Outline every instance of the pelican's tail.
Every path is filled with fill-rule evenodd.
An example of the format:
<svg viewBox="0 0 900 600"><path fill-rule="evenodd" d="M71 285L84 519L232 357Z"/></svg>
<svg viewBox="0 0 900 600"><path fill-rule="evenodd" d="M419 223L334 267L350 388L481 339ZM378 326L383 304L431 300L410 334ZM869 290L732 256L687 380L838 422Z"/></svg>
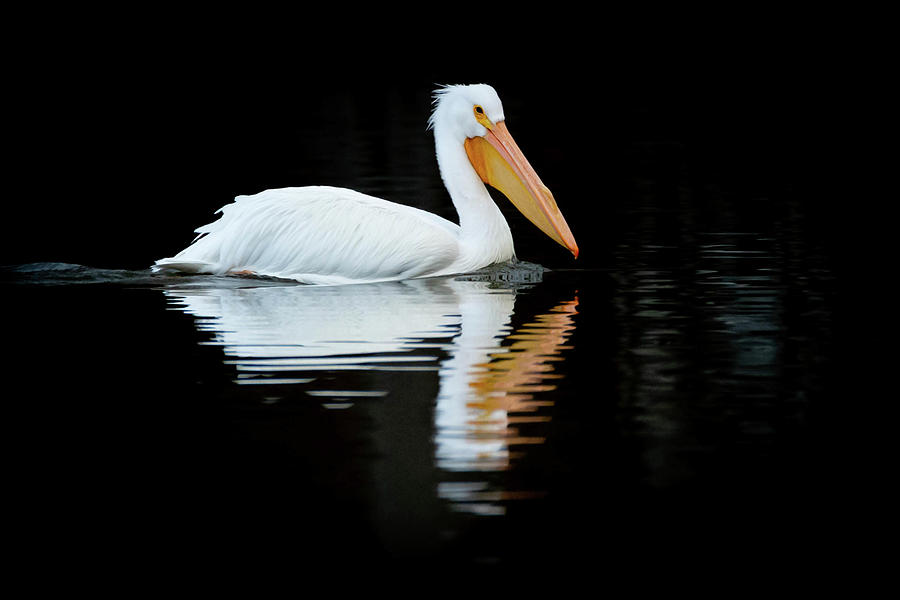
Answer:
<svg viewBox="0 0 900 600"><path fill-rule="evenodd" d="M187 273L203 273L212 274L220 272L218 265L205 261L185 259L177 257L165 258L156 261L151 270L156 273L176 272Z"/></svg>

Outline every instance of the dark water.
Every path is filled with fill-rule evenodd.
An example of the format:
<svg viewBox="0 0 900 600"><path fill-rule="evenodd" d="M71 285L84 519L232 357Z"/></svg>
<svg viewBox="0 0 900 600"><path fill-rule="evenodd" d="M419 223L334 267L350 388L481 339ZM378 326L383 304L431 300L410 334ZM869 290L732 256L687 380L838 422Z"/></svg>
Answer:
<svg viewBox="0 0 900 600"><path fill-rule="evenodd" d="M441 279L327 288L223 278L153 278L150 274L35 265L4 290L11 316L12 379L24 385L8 397L21 482L14 495L33 516L33 540L55 538L70 553L87 537L115 547L146 539L187 537L197 544L260 536L313 548L326 563L441 560L477 566L560 559L668 553L686 538L739 547L785 540L805 547L815 533L824 468L817 419L828 416L834 352L829 271L801 268L779 240L762 234L712 232L699 238L695 261L672 266L653 259L665 248L643 247L629 269L548 272L529 282Z"/></svg>
<svg viewBox="0 0 900 600"><path fill-rule="evenodd" d="M232 196L272 187L319 183L343 185L453 217L431 155L427 86L378 89L372 104L345 90L309 100L296 112L279 103L269 112L240 113L240 94L210 128L184 129L161 179L159 163L138 162L133 200L139 207L117 205L120 192L97 187L94 203L50 205L45 234L16 244L4 267L7 486L18 556L75 570L86 563L142 574L151 559L188 565L196 557L241 561L268 557L317 574L322 567L350 576L366 567L438 571L464 567L615 576L677 566L793 572L828 559L839 528L832 516L841 482L833 418L845 387L838 257L829 209L805 196L791 102L767 104L752 122L678 103L622 103L586 131L606 141L589 147L578 143L585 131L551 129L538 108L549 92L530 98L524 86L502 88L510 130L556 197L582 249L577 263L506 206L522 263L466 277L339 287L312 287L248 278L154 276L146 269L153 259L173 254ZM115 223L93 219L101 212L123 211ZM44 205L15 209L37 217Z"/></svg>

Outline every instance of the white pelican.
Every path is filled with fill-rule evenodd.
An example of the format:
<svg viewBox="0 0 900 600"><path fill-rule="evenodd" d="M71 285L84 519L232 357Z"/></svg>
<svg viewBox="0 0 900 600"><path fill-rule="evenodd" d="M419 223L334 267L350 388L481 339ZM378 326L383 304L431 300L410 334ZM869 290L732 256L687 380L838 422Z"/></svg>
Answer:
<svg viewBox="0 0 900 600"><path fill-rule="evenodd" d="M253 274L290 279L312 284L337 284L398 280L469 272L516 257L510 227L483 184L487 183L499 190L534 224L578 258L577 244L550 191L545 187L507 130L502 104L495 90L487 84L447 86L437 90L429 126L434 132L437 161L443 181L458 213L460 225L413 207L397 204L347 189L322 186L275 189L248 196L238 196L234 202L219 209L221 219L194 230L199 234L192 244L173 257L157 260L153 270L221 274Z"/></svg>

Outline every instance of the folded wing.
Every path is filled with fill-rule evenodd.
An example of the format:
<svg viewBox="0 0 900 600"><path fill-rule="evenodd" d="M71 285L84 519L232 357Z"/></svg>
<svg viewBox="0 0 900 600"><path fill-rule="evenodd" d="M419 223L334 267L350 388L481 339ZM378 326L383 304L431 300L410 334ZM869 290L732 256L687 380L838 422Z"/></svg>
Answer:
<svg viewBox="0 0 900 600"><path fill-rule="evenodd" d="M436 215L412 207L392 203L348 189L322 186L268 190L252 196L240 196L232 203L220 209L221 218L196 230L199 235L191 245L173 257L157 260L153 270L220 274L245 272L321 284L391 280L426 276L452 264L459 254L458 226Z"/></svg>

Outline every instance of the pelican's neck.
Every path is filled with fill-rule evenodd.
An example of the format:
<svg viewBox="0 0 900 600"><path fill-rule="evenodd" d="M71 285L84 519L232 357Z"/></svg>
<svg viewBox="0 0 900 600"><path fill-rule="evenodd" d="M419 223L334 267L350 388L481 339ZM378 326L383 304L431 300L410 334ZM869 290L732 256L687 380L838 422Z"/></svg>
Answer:
<svg viewBox="0 0 900 600"><path fill-rule="evenodd" d="M473 263L467 268L475 269L495 263L510 260L515 256L511 232L506 220L468 159L464 145L437 125L434 130L437 159L441 176L459 216L460 234L460 244L467 261Z"/></svg>

